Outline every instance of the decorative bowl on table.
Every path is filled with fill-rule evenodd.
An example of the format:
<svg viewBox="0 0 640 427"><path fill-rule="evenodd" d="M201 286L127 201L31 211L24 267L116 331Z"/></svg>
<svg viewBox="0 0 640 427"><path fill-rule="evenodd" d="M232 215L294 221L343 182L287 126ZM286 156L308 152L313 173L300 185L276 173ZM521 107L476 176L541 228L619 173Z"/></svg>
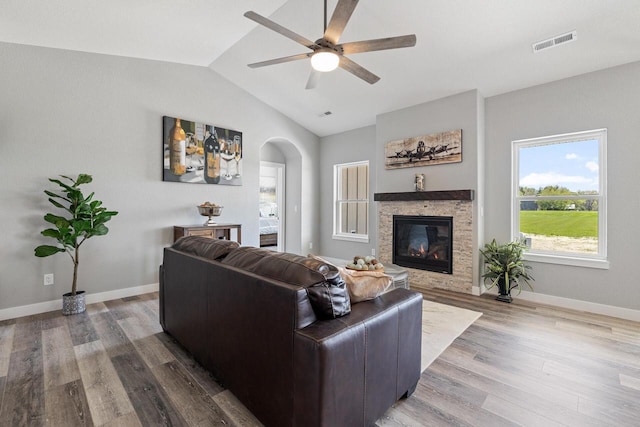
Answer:
<svg viewBox="0 0 640 427"><path fill-rule="evenodd" d="M216 216L220 216L223 206L216 205L209 202L206 202L197 206L200 215L209 217L208 218L207 222L203 225L210 226L216 225L216 223L212 218Z"/></svg>
<svg viewBox="0 0 640 427"><path fill-rule="evenodd" d="M382 273L384 270L384 265L378 261L375 257L371 256L364 256L366 257L359 256L355 256L352 263L348 263L346 266L347 269L359 271L373 272L373 271Z"/></svg>

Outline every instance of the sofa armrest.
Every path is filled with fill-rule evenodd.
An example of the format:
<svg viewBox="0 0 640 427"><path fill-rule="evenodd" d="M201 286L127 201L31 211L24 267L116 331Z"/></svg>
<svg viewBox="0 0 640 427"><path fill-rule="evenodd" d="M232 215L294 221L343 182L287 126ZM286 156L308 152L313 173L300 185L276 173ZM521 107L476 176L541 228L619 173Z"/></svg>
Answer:
<svg viewBox="0 0 640 427"><path fill-rule="evenodd" d="M306 328L297 330L294 339L294 425L315 425L319 426L340 425L371 425L397 400L413 391L420 376L422 298L420 294L404 289L397 289L374 299L353 305L351 314L341 318L316 322Z"/></svg>
<svg viewBox="0 0 640 427"><path fill-rule="evenodd" d="M212 260L166 248L161 273L162 280L160 313L164 330L185 347L202 366L208 370L266 425L291 425L283 422L292 418L293 386L293 336L296 329L314 322L315 318L304 288L276 281Z"/></svg>

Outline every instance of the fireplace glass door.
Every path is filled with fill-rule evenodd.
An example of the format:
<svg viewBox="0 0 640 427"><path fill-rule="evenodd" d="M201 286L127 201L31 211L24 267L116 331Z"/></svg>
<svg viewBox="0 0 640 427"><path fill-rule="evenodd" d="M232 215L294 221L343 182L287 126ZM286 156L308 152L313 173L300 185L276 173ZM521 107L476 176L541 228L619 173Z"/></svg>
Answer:
<svg viewBox="0 0 640 427"><path fill-rule="evenodd" d="M393 215L393 263L402 266L448 274L452 274L452 217L416 216L407 216Z"/></svg>

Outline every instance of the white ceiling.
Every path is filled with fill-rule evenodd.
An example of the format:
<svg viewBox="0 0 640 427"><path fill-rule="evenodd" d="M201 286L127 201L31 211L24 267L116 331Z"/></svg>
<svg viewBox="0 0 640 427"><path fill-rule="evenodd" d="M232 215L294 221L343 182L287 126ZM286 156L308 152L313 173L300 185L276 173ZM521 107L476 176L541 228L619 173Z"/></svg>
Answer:
<svg viewBox="0 0 640 427"><path fill-rule="evenodd" d="M418 43L412 48L355 54L349 57L382 78L372 86L341 69L323 75L315 90L304 90L310 69L308 59L250 70L245 64L306 52L306 48L243 17L244 11L253 10L313 41L320 38L323 30L323 0L192 0L185 2L166 0L57 0L4 0L0 17L0 41L180 63L209 67L321 137L375 123L376 115L476 88L486 97L621 64L640 60L640 0L364 0L359 3L340 40L346 42L416 33ZM533 54L531 43L573 30L577 30L577 41ZM330 14L338 0L328 0ZM321 114L331 110L331 117Z"/></svg>

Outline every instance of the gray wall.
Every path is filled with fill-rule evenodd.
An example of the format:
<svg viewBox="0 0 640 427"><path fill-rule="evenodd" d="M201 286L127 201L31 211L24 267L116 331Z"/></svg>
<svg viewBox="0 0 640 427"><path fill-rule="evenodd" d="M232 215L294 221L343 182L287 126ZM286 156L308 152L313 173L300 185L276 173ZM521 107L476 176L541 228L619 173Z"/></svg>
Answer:
<svg viewBox="0 0 640 427"><path fill-rule="evenodd" d="M280 158L279 163L285 163L285 207L285 234L284 251L302 254L307 254L310 246L319 239L318 215L317 176L313 180L315 186L310 192L307 186L303 192L301 176L310 171L303 169L303 162L309 165L313 162L313 168L317 167L316 159L320 154L316 152L312 158L303 158L300 152L291 142L276 138L264 144L261 150L270 160ZM300 202L306 198L312 198L308 204L312 209L303 210L304 205ZM303 233L301 237L302 222L304 218L305 231L313 231L313 237Z"/></svg>
<svg viewBox="0 0 640 427"><path fill-rule="evenodd" d="M640 62L578 76L485 99L475 90L435 101L379 115L376 122L376 145L370 158L376 158L376 164L371 168L372 192L412 191L414 173L426 173L426 190L459 189L470 188L476 190L475 218L479 219L477 238L478 246L493 238L506 242L510 237L511 140L528 138L608 127L608 254L611 269L605 270L532 262L536 293L633 309L640 309L640 291L633 274L638 252L636 242L640 241L640 227L636 218L640 208L640 201L637 197L637 165L640 158L640 121L637 117L640 110ZM392 170L384 170L384 144L390 140L456 128L463 128L463 163ZM322 218L332 214L325 188L332 182L332 171L325 166L340 159L339 147L353 140L360 151L367 140L364 130L359 130L322 139ZM336 253L345 258L362 251L357 247L346 247L330 239L331 225L323 220L322 235L322 252L326 254ZM377 244L376 226L372 228L370 247Z"/></svg>
<svg viewBox="0 0 640 427"><path fill-rule="evenodd" d="M281 150L277 147L275 143L271 142L268 142L261 146L260 153L260 160L275 163L279 163L284 164L286 163L286 159L284 155Z"/></svg>
<svg viewBox="0 0 640 427"><path fill-rule="evenodd" d="M91 173L95 181L87 187L109 208L121 212L109 225L111 230L107 236L90 239L83 247L78 287L91 293L158 283L157 272L163 248L172 243L172 225L204 222L194 207L206 199L226 206L218 222L242 223L244 244L258 245L258 176L261 144L275 137L291 142L300 157L299 180L302 190L294 204L299 205L297 248L308 247L309 242L318 240L318 201L317 197L319 138L206 68L151 61L0 43L0 207L0 233L4 239L0 251L0 309L59 299L62 293L69 291L72 271L70 260L64 254L42 259L33 256L35 246L49 241L38 233L47 226L41 217L51 209L42 190L51 187L46 178L62 174ZM176 116L244 131L244 185L240 187L162 182L162 115ZM55 273L55 285L46 287L42 285L44 273Z"/></svg>
<svg viewBox="0 0 640 427"><path fill-rule="evenodd" d="M413 173L426 173L426 190L459 189L470 188L476 190L475 216L479 219L477 241L479 245L495 237L499 241L510 240L510 224L511 140L528 138L608 127L608 254L611 269L605 270L532 262L535 293L640 310L640 291L633 274L638 252L636 242L640 241L640 227L636 218L640 205L637 193L640 123L637 116L640 109L640 63L633 63L484 99L475 91L379 115L375 126L376 144L368 158L377 159L371 170L372 192L412 191ZM392 170L384 170L384 144L390 140L461 127L463 130L463 163ZM349 257L377 244L376 227L372 227L371 245L349 246L330 239L331 192L332 170L327 167L343 157L342 147L353 142L355 150L371 150L367 144L371 127L322 138L322 253Z"/></svg>
<svg viewBox="0 0 640 427"><path fill-rule="evenodd" d="M425 173L425 191L473 189L476 193L473 205L474 226L475 232L473 239L473 277L474 285L478 283L480 271L478 248L484 225L480 219L481 204L484 199L483 190L478 177L482 167L480 161L484 145L483 125L484 119L483 99L476 89L448 97L383 114L377 116L375 152L380 153L377 159L376 170L375 192L398 192L414 190L414 177L416 173ZM387 170L384 165L384 154L385 144L390 141L421 135L441 132L456 129L462 129L462 162L457 163Z"/></svg>
<svg viewBox="0 0 640 427"><path fill-rule="evenodd" d="M377 162L376 158L377 152L375 145L376 131L375 126L369 126L326 137L321 139L320 172L321 176L320 185L320 204L321 208L320 231L320 244L319 253L331 257L349 259L357 255L367 256L371 254L371 249L376 249L377 225L377 210L373 198L376 168ZM363 161L369 160L370 187L369 196L370 201L369 220L369 243L355 242L333 239L333 166L336 164Z"/></svg>
<svg viewBox="0 0 640 427"><path fill-rule="evenodd" d="M0 231L5 242L0 249L0 309L56 299L70 287L71 262L63 256L40 259L33 256L33 247L48 241L38 234L46 226L41 216L51 209L42 190L50 187L46 178L62 174L92 173L95 181L89 187L110 208L121 212L110 224L111 234L86 242L80 273L80 287L92 293L155 283L163 248L172 242L172 225L203 222L194 205L207 199L226 206L219 222L241 222L245 244L258 245L258 175L261 145L267 141L285 141L285 159L294 158L298 166L286 171L297 174L299 187L287 191L287 218L299 231L286 250L305 253L313 241L314 252L346 258L376 248L376 207L373 203L370 244L355 244L331 240L332 190L332 165L337 162L370 159L371 192L412 191L413 173L425 173L427 190L470 188L476 190L476 214L484 202L485 218L478 231L480 241L510 238L510 144L511 140L608 127L609 271L534 263L535 289L539 293L635 309L640 308L640 290L633 277L640 231L636 218L640 203L637 197L637 164L640 157L640 122L637 118L640 107L639 62L489 98L485 101L474 91L380 115L375 125L322 139L321 148L317 137L208 69L190 66L0 43ZM172 115L242 130L245 138L244 185L240 187L167 183L161 182L161 115ZM385 171L382 155L386 141L455 128L463 128L463 163ZM55 285L44 288L42 274L55 273Z"/></svg>
<svg viewBox="0 0 640 427"><path fill-rule="evenodd" d="M379 115L376 122L376 151L380 152L376 167L377 172L376 192L413 191L414 174L425 173L425 191L468 189L477 190L478 150L478 100L480 96L477 91L473 90L437 100ZM384 146L389 141L450 130L462 129L462 162L458 163L386 170L384 166Z"/></svg>
<svg viewBox="0 0 640 427"><path fill-rule="evenodd" d="M477 248L483 224L478 218L478 200L483 200L482 189L478 184L481 168L478 164L484 144L483 126L484 118L484 99L475 90L376 116L376 125L326 137L321 139L321 208L322 212L321 233L321 254L349 259L357 254L368 255L373 247L377 250L377 203L373 202L373 192L391 192L414 191L414 173L424 173L426 177L425 190L443 190L470 189L477 191L474 206L477 233L474 237L474 248ZM370 240L369 244L348 242L332 239L333 164L370 159L370 200ZM463 159L461 163L389 170L384 167L384 146L388 141L455 129L463 129ZM476 252L474 256L474 284L478 282L479 272L479 256Z"/></svg>
<svg viewBox="0 0 640 427"><path fill-rule="evenodd" d="M639 251L640 227L637 219L640 206L638 195L638 164L640 157L640 121L638 117L640 109L640 63L634 63L489 98L486 102L486 170L485 229L487 240L493 237L506 242L510 237L510 223L511 141L520 139L602 128L608 128L608 254L610 269L604 270L537 263L533 263L534 289L539 293L640 310L640 291L635 274Z"/></svg>

